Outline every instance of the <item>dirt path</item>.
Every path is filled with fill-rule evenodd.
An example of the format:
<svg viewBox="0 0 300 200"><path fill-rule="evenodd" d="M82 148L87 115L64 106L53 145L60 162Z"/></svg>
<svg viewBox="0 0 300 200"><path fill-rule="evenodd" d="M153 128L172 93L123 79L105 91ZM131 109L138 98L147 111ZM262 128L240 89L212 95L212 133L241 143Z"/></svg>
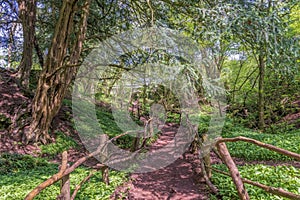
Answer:
<svg viewBox="0 0 300 200"><path fill-rule="evenodd" d="M169 199L176 200L198 200L209 199L209 191L204 183L198 182L201 178L200 171L198 167L200 162L198 156L190 153L186 153L185 156L182 156L173 163L162 169L153 172L134 174L130 174L130 181L119 187L111 198L112 199L116 199L120 198L123 192L123 199L136 200L165 200ZM149 151L163 147L165 145L172 140L176 132L176 128L169 124L162 129L162 134L157 141L148 148Z"/></svg>

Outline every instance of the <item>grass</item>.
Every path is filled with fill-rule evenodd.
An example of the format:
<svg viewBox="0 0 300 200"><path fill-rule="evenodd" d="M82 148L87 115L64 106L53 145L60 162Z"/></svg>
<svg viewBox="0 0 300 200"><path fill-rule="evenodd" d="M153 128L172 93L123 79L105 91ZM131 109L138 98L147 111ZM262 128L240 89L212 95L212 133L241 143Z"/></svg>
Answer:
<svg viewBox="0 0 300 200"><path fill-rule="evenodd" d="M5 165L1 165L0 184L0 200L21 200L34 188L39 184L58 172L58 165L50 163L46 160L41 158L36 158L26 155L4 154L0 156L1 164L5 163ZM77 195L76 199L93 199L97 200L108 199L118 185L127 179L125 173L120 172L110 171L110 185L105 185L102 181L102 177L101 172L97 172L90 180L89 182L83 185L83 186ZM71 185L71 191L74 190L75 185L80 183L81 180L89 174L89 169L84 167L79 167L70 175ZM60 183L57 183L43 190L35 199L55 199L59 193Z"/></svg>

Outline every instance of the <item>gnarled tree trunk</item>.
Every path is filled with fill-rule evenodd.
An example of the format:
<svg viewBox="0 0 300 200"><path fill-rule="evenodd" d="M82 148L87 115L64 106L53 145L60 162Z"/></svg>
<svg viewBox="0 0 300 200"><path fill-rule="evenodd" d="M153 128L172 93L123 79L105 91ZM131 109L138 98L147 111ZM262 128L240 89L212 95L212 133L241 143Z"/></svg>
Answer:
<svg viewBox="0 0 300 200"><path fill-rule="evenodd" d="M80 21L76 39L71 50L70 56L67 62L66 61L67 49L69 44L70 36L73 31L73 20L77 7L78 0L65 0L60 11L60 16L56 25L55 31L50 49L46 61L45 65L39 79L35 96L32 103L32 120L28 129L25 130L23 140L27 143L30 141L40 141L45 144L50 138L48 131L49 131L52 120L58 112L61 106L64 97L73 77L76 72L78 63L82 49L83 42L85 38L85 34L87 25L87 18L89 11L90 0L86 0L82 13L81 21Z"/></svg>

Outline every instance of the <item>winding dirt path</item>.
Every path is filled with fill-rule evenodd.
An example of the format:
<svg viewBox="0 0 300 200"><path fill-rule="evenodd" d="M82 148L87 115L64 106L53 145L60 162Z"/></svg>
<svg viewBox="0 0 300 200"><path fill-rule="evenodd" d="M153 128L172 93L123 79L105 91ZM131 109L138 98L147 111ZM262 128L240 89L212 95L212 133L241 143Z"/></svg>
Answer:
<svg viewBox="0 0 300 200"><path fill-rule="evenodd" d="M133 174L130 175L130 180L126 183L117 189L110 199L146 200L202 200L209 199L209 191L205 184L205 183L199 181L201 178L201 171L198 167L200 162L198 156L190 153L187 153L168 166L153 172ZM156 142L151 145L148 149L150 151L161 148L174 138L177 128L171 124L167 124L162 130L162 134Z"/></svg>

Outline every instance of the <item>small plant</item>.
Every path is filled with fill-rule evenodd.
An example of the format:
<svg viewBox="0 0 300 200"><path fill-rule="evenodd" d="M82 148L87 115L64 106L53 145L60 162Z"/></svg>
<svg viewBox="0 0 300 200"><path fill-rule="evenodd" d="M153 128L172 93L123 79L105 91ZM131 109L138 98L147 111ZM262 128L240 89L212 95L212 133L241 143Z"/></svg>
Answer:
<svg viewBox="0 0 300 200"><path fill-rule="evenodd" d="M12 199L21 200L33 189L42 182L58 172L58 165L50 163L45 159L32 157L27 155L8 154L2 154L0 157L0 200L5 200ZM102 175L100 170L89 180L89 182L84 184L77 194L76 199L109 199L110 195L114 192L115 188L127 180L126 174L121 172L110 171L110 185L106 185L102 180ZM90 169L83 167L79 167L70 175L71 187L71 192L74 190L75 186L81 182L90 172ZM35 199L41 200L48 199L56 199L60 190L60 183L58 182L42 191Z"/></svg>
<svg viewBox="0 0 300 200"><path fill-rule="evenodd" d="M243 166L238 166L240 172L242 177L253 181L257 181L269 186L271 186L279 188L279 187L291 192L298 194L300 194L300 175L299 177L300 170L295 168L291 166L279 166L253 165L247 165ZM218 173L214 172L212 178L213 183L218 187L220 194L224 200L237 200L239 199L234 185L231 178ZM249 195L251 199L256 200L269 200L278 199L282 200L286 198L284 198L267 193L261 189L247 184L245 186ZM214 165L213 167L223 171L227 170L226 166L222 164L223 165ZM216 199L216 197L212 195L212 199Z"/></svg>
<svg viewBox="0 0 300 200"><path fill-rule="evenodd" d="M238 127L230 130L224 128L222 135L224 137L233 137L242 136L255 139L256 140L282 148L296 153L300 153L300 147L298 142L295 142L300 140L300 134L299 129L285 134L271 134L255 132L245 128ZM252 144L243 142L236 142L232 143L227 143L227 146L232 156L242 158L248 161L253 160L280 160L287 161L292 159L288 157L268 150L263 148L258 147Z"/></svg>
<svg viewBox="0 0 300 200"><path fill-rule="evenodd" d="M57 132L56 135L56 141L53 143L48 144L46 145L42 145L40 146L42 155L43 154L47 154L49 156L54 156L61 153L66 150L68 150L72 148L77 148L78 146L78 145L73 138L70 137L61 132Z"/></svg>
<svg viewBox="0 0 300 200"><path fill-rule="evenodd" d="M45 160L41 158L36 158L29 155L27 155L13 154L5 153L0 156L0 175L14 173L28 169L34 168L36 167L47 166L48 164L49 163Z"/></svg>

